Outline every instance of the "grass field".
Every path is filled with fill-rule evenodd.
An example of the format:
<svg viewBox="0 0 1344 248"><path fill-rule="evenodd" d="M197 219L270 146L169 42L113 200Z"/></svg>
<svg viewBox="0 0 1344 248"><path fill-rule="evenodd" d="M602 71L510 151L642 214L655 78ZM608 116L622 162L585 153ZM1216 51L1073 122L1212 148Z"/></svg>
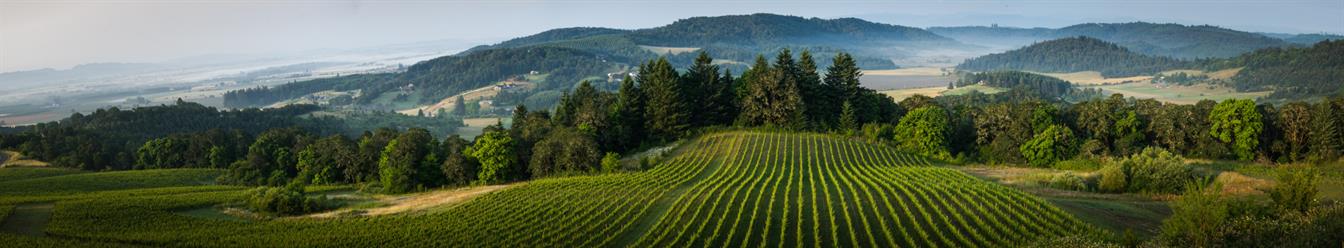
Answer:
<svg viewBox="0 0 1344 248"><path fill-rule="evenodd" d="M1108 93L1119 93L1129 97L1142 98L1150 98L1165 102L1184 104L1193 104L1205 99L1219 101L1230 99L1255 99L1269 95L1273 91L1253 92L1238 92L1230 88L1204 84L1189 86L1167 85L1144 82L1094 86Z"/></svg>
<svg viewBox="0 0 1344 248"><path fill-rule="evenodd" d="M54 201L49 222L43 231L53 237L0 236L0 241L27 242L104 242L108 244L226 247L265 245L317 247L403 247L475 245L481 247L550 247L675 246L700 245L721 247L794 245L835 247L852 246L938 246L943 247L1014 246L1040 238L1096 232L1094 228L1042 199L947 168L936 166L924 159L881 146L826 135L733 132L712 134L683 143L670 158L649 171L541 179L489 193L444 209L394 215L240 221L191 211L241 200L245 188L226 186L193 186L198 178L218 171L208 170L109 172L47 177L0 184L21 189L0 191L7 198L0 206L11 206ZM7 197L21 191L24 197Z"/></svg>
<svg viewBox="0 0 1344 248"><path fill-rule="evenodd" d="M84 173L84 171L73 169L45 167L13 167L11 168L0 169L0 183L21 180L33 179L46 177L68 175Z"/></svg>
<svg viewBox="0 0 1344 248"><path fill-rule="evenodd" d="M887 70L864 70L860 82L864 87L881 91L884 90L899 89L918 88L939 86L945 87L951 82L956 81L956 76L947 72L942 68L924 67L919 67L915 68L907 68Z"/></svg>

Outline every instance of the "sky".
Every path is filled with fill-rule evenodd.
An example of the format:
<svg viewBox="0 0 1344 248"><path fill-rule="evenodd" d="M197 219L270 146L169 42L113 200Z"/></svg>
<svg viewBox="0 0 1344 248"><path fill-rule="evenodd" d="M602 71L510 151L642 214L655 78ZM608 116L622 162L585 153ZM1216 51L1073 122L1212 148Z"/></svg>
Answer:
<svg viewBox="0 0 1344 248"><path fill-rule="evenodd" d="M1032 27L1060 27L1087 22L1119 22L1140 21L1189 24L1208 24L1241 30L1259 32L1344 34L1344 0L950 0L928 1L890 0L843 1L759 0L644 0L626 1L604 0L390 0L386 1L248 0L227 1L221 0L0 0L0 72L47 68L64 69L80 64L106 62L158 62L176 58L216 54L251 54L290 53L322 49L344 49L429 41L450 42L463 45L486 44L560 27L590 26L632 29L662 26L685 17L759 13L772 13L821 18L856 17L878 22L917 27L997 24L1003 26Z"/></svg>

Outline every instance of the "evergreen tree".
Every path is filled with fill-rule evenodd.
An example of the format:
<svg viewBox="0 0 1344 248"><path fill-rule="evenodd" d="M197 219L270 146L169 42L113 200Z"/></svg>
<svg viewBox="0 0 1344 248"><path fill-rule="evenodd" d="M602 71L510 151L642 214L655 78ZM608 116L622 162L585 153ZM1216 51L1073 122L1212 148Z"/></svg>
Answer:
<svg viewBox="0 0 1344 248"><path fill-rule="evenodd" d="M851 99L846 99L837 101L829 97L830 94L824 90L815 60L809 51L805 50L800 53L795 77L802 98L806 117L811 124L816 127L828 127L834 125L834 117L842 110L838 108L840 103Z"/></svg>
<svg viewBox="0 0 1344 248"><path fill-rule="evenodd" d="M708 53L702 50L695 59L681 79L684 90L686 99L695 99L700 100L709 98L715 88L718 84L719 76L719 67L712 64L712 58L709 57ZM715 107L707 103L689 105L692 110L692 124L696 126L708 126L714 124L713 111Z"/></svg>
<svg viewBox="0 0 1344 248"><path fill-rule="evenodd" d="M663 57L642 66L639 75L639 83L647 99L645 114L646 127L651 137L663 141L672 140L676 138L689 128L691 115L689 106L678 81L678 74L669 62Z"/></svg>
<svg viewBox="0 0 1344 248"><path fill-rule="evenodd" d="M466 116L466 109L464 97L462 95L458 95L455 100L450 112L454 115L462 116Z"/></svg>
<svg viewBox="0 0 1344 248"><path fill-rule="evenodd" d="M849 101L843 102L841 114L839 120L839 124L842 129L846 131L850 131L857 130L859 124L857 118L854 107Z"/></svg>
<svg viewBox="0 0 1344 248"><path fill-rule="evenodd" d="M618 92L615 114L618 123L617 130L619 138L615 139L621 144L619 146L622 152L626 149L631 149L641 144L645 137L644 122L644 96L642 90L636 86L635 81L628 74L623 80Z"/></svg>
<svg viewBox="0 0 1344 248"><path fill-rule="evenodd" d="M759 57L750 71L750 75L746 82L748 91L742 100L742 110L737 122L742 125L752 126L761 125L790 128L800 128L803 120L803 109L802 100L797 88L796 82L790 77L785 75L788 70L769 66L763 57ZM792 63L788 61L783 62L787 65Z"/></svg>
<svg viewBox="0 0 1344 248"><path fill-rule="evenodd" d="M859 96L862 90L859 85L859 79L862 73L857 66L855 61L848 53L839 53L834 57L832 65L828 67L824 83L818 93L823 93L830 101L841 102L848 102L860 105L867 105L860 102ZM880 120L865 119L857 121L865 123L879 121ZM863 113L871 112L867 109L857 109L856 112ZM825 119L837 118L831 113L827 113ZM824 105L833 105L835 102L823 102Z"/></svg>

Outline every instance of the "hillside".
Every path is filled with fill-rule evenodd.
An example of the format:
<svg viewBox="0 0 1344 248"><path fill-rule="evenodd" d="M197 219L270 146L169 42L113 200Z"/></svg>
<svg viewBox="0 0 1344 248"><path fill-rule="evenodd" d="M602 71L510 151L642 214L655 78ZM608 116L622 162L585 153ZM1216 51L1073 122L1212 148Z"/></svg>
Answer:
<svg viewBox="0 0 1344 248"><path fill-rule="evenodd" d="M1093 23L1081 24L1055 29L1038 28L1030 29L1006 27L938 27L928 28L931 32L972 44L990 44L1011 45L1010 41L1017 41L1019 45L1026 45L1036 41L1048 40L1066 37L1087 36L1117 44L1135 52L1156 56L1164 56L1182 59L1209 58L1224 58L1231 57L1262 48L1287 46L1291 44L1280 39L1259 34L1206 25L1195 26L1176 24L1162 24L1141 22L1131 23Z"/></svg>
<svg viewBox="0 0 1344 248"><path fill-rule="evenodd" d="M343 217L335 220L291 219L276 221L228 220L179 212L237 200L243 191L207 186L158 190L153 194L114 197L119 191L61 196L56 204L46 231L52 235L87 241L132 243L159 246L237 246L261 242L299 246L345 247L354 246L449 246L468 243L486 247L512 247L542 244L560 247L667 246L739 247L744 246L828 246L841 247L1014 246L1045 238L1091 233L1097 230L1039 198L953 170L929 165L927 160L880 146L823 135L736 132L712 134L687 142L677 154L645 172L540 179L489 194L450 207L387 217ZM26 204L47 199L35 196L2 204ZM406 235L435 238L413 240Z"/></svg>
<svg viewBox="0 0 1344 248"><path fill-rule="evenodd" d="M1309 47L1299 48L1278 48L1264 49L1229 59L1210 61L1205 66L1209 70L1245 67L1232 77L1231 86L1240 92L1274 90L1269 98L1290 99L1336 95L1344 95L1344 90L1340 86L1340 81L1344 76L1344 55L1344 40L1334 40L1317 43Z"/></svg>
<svg viewBox="0 0 1344 248"><path fill-rule="evenodd" d="M498 48L533 46L554 46L571 47L631 61L642 61L664 54L640 49L640 46L669 47L700 49L710 52L713 57L739 62L750 61L756 54L769 53L784 47L799 50L807 49L817 53L819 57L829 57L840 51L866 55L858 59L864 69L888 69L896 67L889 58L908 56L919 49L936 48L966 48L964 44L917 28L869 22L854 18L829 19L811 18L770 14L753 14L706 17L696 17L679 20L666 26L634 30L620 30L600 28L570 28L556 29L529 36L517 38L493 45L476 47L466 53ZM686 53L669 56L673 63L679 65L688 65L695 54ZM576 48L574 44L587 44Z"/></svg>
<svg viewBox="0 0 1344 248"><path fill-rule="evenodd" d="M1112 43L1089 37L1072 37L1037 43L1026 47L1001 53L992 54L970 59L957 66L960 70L986 71L997 70L1022 70L1042 72L1058 72L1099 71L1105 77L1118 77L1150 74L1183 66L1187 63L1173 59L1139 54Z"/></svg>

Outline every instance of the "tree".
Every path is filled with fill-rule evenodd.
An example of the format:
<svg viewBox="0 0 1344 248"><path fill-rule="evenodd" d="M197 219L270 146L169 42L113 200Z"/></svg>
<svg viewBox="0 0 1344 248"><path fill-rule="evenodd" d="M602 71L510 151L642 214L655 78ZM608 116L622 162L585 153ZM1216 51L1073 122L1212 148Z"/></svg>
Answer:
<svg viewBox="0 0 1344 248"><path fill-rule="evenodd" d="M1311 158L1314 161L1330 161L1335 159L1340 156L1341 148L1344 148L1344 130L1341 130L1341 126L1344 126L1344 99L1332 99L1317 104L1313 107L1312 114L1313 118L1310 142L1310 147L1312 151Z"/></svg>
<svg viewBox="0 0 1344 248"><path fill-rule="evenodd" d="M628 74L622 81L618 93L615 114L615 118L618 123L617 130L619 134L617 139L619 151L625 151L641 144L645 136L644 127L644 96L642 90L636 86L634 81Z"/></svg>
<svg viewBox="0 0 1344 248"><path fill-rule="evenodd" d="M592 137L575 130L567 128L562 128L551 132L549 136L537 143L533 148L533 155L528 165L532 178L539 178L560 173L569 172L595 171L602 155Z"/></svg>
<svg viewBox="0 0 1344 248"><path fill-rule="evenodd" d="M384 191L390 193L402 193L437 186L439 181L442 177L440 166L438 159L437 143L425 129L410 129L391 141L382 153L378 165Z"/></svg>
<svg viewBox="0 0 1344 248"><path fill-rule="evenodd" d="M345 181L354 182L380 182L378 163L381 157L383 151L391 140L396 138L397 134L394 130L386 128L382 128L369 132L365 132L358 141L354 165L345 169L343 174L347 177Z"/></svg>
<svg viewBox="0 0 1344 248"><path fill-rule="evenodd" d="M840 103L851 99L836 100L831 98L829 93L823 85L818 70L816 63L810 51L805 50L800 53L796 71L794 76L804 107L804 114L814 127L827 127L835 125L835 116L839 115L842 110L838 108Z"/></svg>
<svg viewBox="0 0 1344 248"><path fill-rule="evenodd" d="M477 175L477 180L482 183L497 183L516 178L517 173L521 171L518 167L514 150L515 148L514 140L507 133L500 131L493 131L485 133L477 138L475 144L468 150L468 154L480 163L480 170Z"/></svg>
<svg viewBox="0 0 1344 248"><path fill-rule="evenodd" d="M441 168L444 178L444 185L457 186L470 184L476 178L480 166L478 162L472 159L466 153L469 148L470 142L456 135L451 135L442 143L442 147L444 156Z"/></svg>
<svg viewBox="0 0 1344 248"><path fill-rule="evenodd" d="M842 109L839 121L840 128L847 131L852 131L857 130L859 126L855 110L852 104L848 101L844 101L842 105Z"/></svg>
<svg viewBox="0 0 1344 248"><path fill-rule="evenodd" d="M739 124L751 126L760 125L790 128L799 128L803 122L803 103L794 78L788 75L789 68L773 68L765 61L764 57L758 56L757 60L749 72L749 77L746 81L747 92L742 101L742 111L737 119ZM790 64L791 58L784 62ZM779 58L784 59L785 55Z"/></svg>
<svg viewBox="0 0 1344 248"><path fill-rule="evenodd" d="M450 112L455 115L462 116L466 116L466 107L464 98L462 95L458 95L455 100L453 104Z"/></svg>
<svg viewBox="0 0 1344 248"><path fill-rule="evenodd" d="M946 159L950 158L947 146L947 138L950 125L946 111L936 106L929 106L915 109L902 118L896 128L894 140L898 141L900 148L935 158Z"/></svg>
<svg viewBox="0 0 1344 248"><path fill-rule="evenodd" d="M355 144L343 136L336 135L321 139L308 146L298 154L298 161L297 166L300 170L299 177L305 179L307 184L331 184L343 182L350 182L344 173L357 165Z"/></svg>
<svg viewBox="0 0 1344 248"><path fill-rule="evenodd" d="M664 141L675 139L689 128L691 113L683 91L678 80L678 74L664 56L645 64L641 68L638 80L646 98L645 111L646 127L651 137Z"/></svg>
<svg viewBox="0 0 1344 248"><path fill-rule="evenodd" d="M1051 125L1032 139L1023 144L1020 148L1023 157L1032 165L1038 167L1047 167L1059 161L1066 160L1073 155L1074 139L1072 131L1066 127L1058 125Z"/></svg>
<svg viewBox="0 0 1344 248"><path fill-rule="evenodd" d="M1208 133L1223 143L1231 144L1239 160L1250 160L1254 158L1254 152L1258 146L1259 142L1258 138L1263 128L1262 117L1258 111L1253 100L1243 99L1230 99L1217 104L1208 117L1211 126Z"/></svg>
<svg viewBox="0 0 1344 248"><path fill-rule="evenodd" d="M707 100L711 95L715 94L719 84L719 67L713 64L711 59L706 51L701 51L694 60L692 64L682 76L681 80L686 99ZM715 124L714 111L716 107L709 104L689 104L692 111L692 121L694 126L707 126Z"/></svg>
<svg viewBox="0 0 1344 248"><path fill-rule="evenodd" d="M1283 140L1287 145L1285 154L1290 161L1297 161L1304 158L1309 150L1309 140L1312 133L1312 119L1310 105L1306 103L1299 102L1295 102L1284 105L1279 111L1279 127L1283 136Z"/></svg>

